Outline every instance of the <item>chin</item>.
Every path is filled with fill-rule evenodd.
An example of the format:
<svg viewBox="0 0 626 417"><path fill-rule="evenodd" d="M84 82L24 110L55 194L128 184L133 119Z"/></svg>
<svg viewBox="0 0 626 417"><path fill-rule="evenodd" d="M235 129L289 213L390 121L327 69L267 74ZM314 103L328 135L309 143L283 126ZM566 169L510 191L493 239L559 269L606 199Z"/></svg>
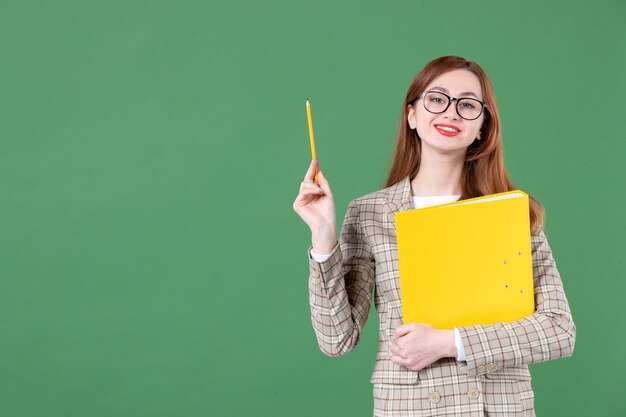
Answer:
<svg viewBox="0 0 626 417"><path fill-rule="evenodd" d="M435 143L423 141L422 143L422 147L426 146L427 147L436 152L448 154L457 154L461 153L464 155L470 145L463 145L458 142L454 143L448 142L446 143L441 140L436 140ZM449 139L448 137L444 139Z"/></svg>

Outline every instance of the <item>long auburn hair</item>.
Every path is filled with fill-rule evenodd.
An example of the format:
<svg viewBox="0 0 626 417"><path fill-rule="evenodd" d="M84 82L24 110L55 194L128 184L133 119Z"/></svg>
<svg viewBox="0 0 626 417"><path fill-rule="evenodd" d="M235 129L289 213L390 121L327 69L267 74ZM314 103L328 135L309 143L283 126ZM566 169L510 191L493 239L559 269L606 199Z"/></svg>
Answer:
<svg viewBox="0 0 626 417"><path fill-rule="evenodd" d="M465 69L476 75L480 81L484 101L486 105L484 123L483 121L481 140L476 140L468 147L461 177L462 199L468 199L496 193L506 192L518 189L511 181L504 164L501 128L495 96L491 83L482 68L476 63L457 56L444 56L431 61L416 75L409 87L403 103L397 138L395 153L389 175L386 183L386 187L396 184L408 176L413 179L419 171L421 158L421 139L415 130L410 128L408 121L408 105L413 104L432 81L443 74L456 69ZM544 219L543 206L529 195L529 208L531 231L536 234L543 227Z"/></svg>

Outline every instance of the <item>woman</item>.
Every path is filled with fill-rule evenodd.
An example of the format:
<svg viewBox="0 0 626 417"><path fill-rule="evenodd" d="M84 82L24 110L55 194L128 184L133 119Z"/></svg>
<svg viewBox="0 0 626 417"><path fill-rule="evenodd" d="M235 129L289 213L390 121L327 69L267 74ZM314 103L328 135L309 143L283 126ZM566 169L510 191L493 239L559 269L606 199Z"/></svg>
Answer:
<svg viewBox="0 0 626 417"><path fill-rule="evenodd" d="M346 354L356 346L368 315L375 285L375 306L380 318L379 348L371 380L374 385L374 416L420 416L424 415L491 416L535 415L528 364L572 356L576 330L555 262L543 230L542 206L530 197L531 239L536 310L534 314L512 323L458 327L453 330L437 330L425 323L402 323L394 212L514 190L504 165L498 111L491 83L479 65L459 57L447 56L430 61L414 78L405 97L394 159L386 188L351 201L346 213L339 242L336 237L336 213L330 186L320 169L318 187L312 179L319 168L317 160L311 163L293 207L312 231L309 286L312 321L321 350L332 358Z"/></svg>

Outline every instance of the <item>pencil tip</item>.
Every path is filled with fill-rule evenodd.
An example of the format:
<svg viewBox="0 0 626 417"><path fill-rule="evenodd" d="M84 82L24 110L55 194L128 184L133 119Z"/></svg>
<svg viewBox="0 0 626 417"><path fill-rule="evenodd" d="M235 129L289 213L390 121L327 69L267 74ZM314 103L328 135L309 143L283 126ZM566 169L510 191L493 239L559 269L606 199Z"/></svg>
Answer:
<svg viewBox="0 0 626 417"><path fill-rule="evenodd" d="M306 103L309 104L309 100L310 99L306 98Z"/></svg>

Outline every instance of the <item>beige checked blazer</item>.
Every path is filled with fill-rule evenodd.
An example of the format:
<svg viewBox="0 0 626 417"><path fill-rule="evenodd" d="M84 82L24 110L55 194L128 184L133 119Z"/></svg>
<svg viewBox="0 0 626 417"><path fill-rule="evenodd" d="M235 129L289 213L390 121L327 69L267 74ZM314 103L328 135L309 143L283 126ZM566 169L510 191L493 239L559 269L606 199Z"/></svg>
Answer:
<svg viewBox="0 0 626 417"><path fill-rule="evenodd" d="M391 362L390 346L396 327L402 324L397 245L394 212L412 209L410 182L408 177L397 184L351 201L346 212L339 242L325 262L318 263L309 257L310 274L309 283L311 318L320 349L328 356L337 357L347 354L357 345L370 310L373 289L375 307L379 317L379 347L371 379L374 386L374 415L395 417L420 415L491 416L534 415L533 395L528 364L572 356L576 330L558 271L544 232L531 236L536 309L534 314L514 322L458 328L466 354L466 362L459 362L454 358L442 359L417 372Z"/></svg>

